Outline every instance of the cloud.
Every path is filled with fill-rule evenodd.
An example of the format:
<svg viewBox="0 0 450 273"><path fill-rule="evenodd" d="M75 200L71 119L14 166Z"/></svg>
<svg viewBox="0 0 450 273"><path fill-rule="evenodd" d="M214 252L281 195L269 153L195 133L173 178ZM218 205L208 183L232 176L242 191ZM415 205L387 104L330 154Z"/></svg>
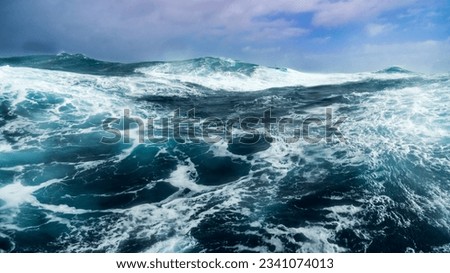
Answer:
<svg viewBox="0 0 450 273"><path fill-rule="evenodd" d="M7 2L0 9L0 54L10 54L15 55L41 53L56 53L62 51L86 54L95 58L120 61L161 60L176 58L188 58L205 55L216 55L234 57L240 57L239 49L251 43L262 44L258 47L278 47L292 39L307 35L310 30L293 19L287 19L281 14L296 14L304 8L299 1L281 0L277 2L265 0L256 1L220 0L172 1L158 0L149 1L141 0L100 0L96 1L84 0L73 1L53 0L30 1L17 0Z"/></svg>
<svg viewBox="0 0 450 273"><path fill-rule="evenodd" d="M325 44L327 43L332 39L331 36L324 36L326 37L321 37L313 38L311 41L316 44Z"/></svg>
<svg viewBox="0 0 450 273"><path fill-rule="evenodd" d="M396 28L406 28L402 20L410 22L410 18L400 18L395 14L402 14L424 4L416 0L247 0L194 0L190 1L142 0L79 0L75 1L53 0L27 1L23 0L8 0L0 6L0 54L55 53L59 51L82 53L94 58L130 62L134 61L180 59L202 56L222 56L272 65L280 65L303 69L306 63L311 70L351 70L368 69L385 63L389 62L388 54L397 54L393 60L400 56L408 63L408 53L412 60L427 63L418 57L426 54L406 43L400 44L410 49L404 52L389 46L391 36L383 34ZM434 47L421 45L424 50L438 50L426 53L435 59L439 54L448 55L441 44ZM427 33L427 38L438 40L443 37ZM378 37L379 44L368 44L372 37ZM380 47L378 53L369 53L369 48ZM445 57L444 61L434 67L445 67ZM443 30L441 22L431 18ZM415 16L422 18L422 12ZM400 39L408 40L406 36Z"/></svg>
<svg viewBox="0 0 450 273"><path fill-rule="evenodd" d="M395 1L389 0L310 0L306 1L286 0L250 0L246 1L236 0L217 0L213 1L205 0L198 0L196 1L186 1L172 5L173 1L161 1L160 4L164 6L165 15L169 18L176 14L178 19L180 14L173 13L173 9L178 10L191 10L196 9L197 11L192 14L194 18L201 18L208 21L213 24L226 25L228 29L235 29L246 28L256 22L252 19L267 15L281 13L294 14L313 13L312 23L316 26L321 26L332 27L356 21L366 21L376 17L386 12L404 7L408 7L417 2L417 0L399 0Z"/></svg>
<svg viewBox="0 0 450 273"><path fill-rule="evenodd" d="M396 65L417 72L436 72L449 71L450 67L450 38L445 40L426 40L414 42L382 43L366 43L360 46L352 46L338 54L309 54L305 56L295 56L292 54L287 58L293 63L295 62L301 65L300 70L304 69L318 71L328 71L332 72L339 71L346 72L375 71Z"/></svg>
<svg viewBox="0 0 450 273"><path fill-rule="evenodd" d="M346 1L315 1L317 2L315 6L311 7L310 11L314 12L313 24L317 26L325 26L332 27L356 21L366 21L377 17L385 12L409 6L417 1L415 0L399 0L395 1L389 0L348 0Z"/></svg>
<svg viewBox="0 0 450 273"><path fill-rule="evenodd" d="M28 52L45 53L50 52L54 52L56 49L56 45L47 41L41 41L33 40L31 41L27 41L22 45L22 49Z"/></svg>
<svg viewBox="0 0 450 273"><path fill-rule="evenodd" d="M389 24L370 24L366 25L366 32L370 37L374 37L385 33L390 31L396 28L396 26L388 23Z"/></svg>
<svg viewBox="0 0 450 273"><path fill-rule="evenodd" d="M379 58L379 62L396 64L421 72L433 72L449 70L450 62L450 57L447 52L450 52L450 40L425 40L425 41L384 44L368 44L364 46L363 51L365 54Z"/></svg>
<svg viewBox="0 0 450 273"><path fill-rule="evenodd" d="M274 47L262 48L249 46L245 46L242 50L244 52L252 54L270 54L277 53L281 51L281 48L279 47Z"/></svg>

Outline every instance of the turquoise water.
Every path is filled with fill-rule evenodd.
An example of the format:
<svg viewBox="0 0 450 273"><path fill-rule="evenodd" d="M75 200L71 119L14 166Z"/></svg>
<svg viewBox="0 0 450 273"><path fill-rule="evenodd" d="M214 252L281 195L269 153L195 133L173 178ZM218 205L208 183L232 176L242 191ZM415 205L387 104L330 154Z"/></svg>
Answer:
<svg viewBox="0 0 450 273"><path fill-rule="evenodd" d="M174 62L148 62L132 64L109 63L90 59L82 55L61 55L0 58L0 252L412 252L448 252L450 248L450 74L421 74L394 67L379 71L350 74L310 74L288 69L272 68L221 58L203 58ZM169 127L165 139L162 120L172 121L176 117L195 120L194 126ZM270 136L261 119L268 110L276 122L269 126ZM129 138L106 144L101 139L113 139L115 133ZM149 119L158 138L155 142L148 134ZM337 127L327 135L327 119ZM205 139L205 123L212 133ZM104 131L107 119L115 119ZM312 138L305 137L305 127ZM145 124L140 129L137 119ZM130 116L123 115L126 108Z"/></svg>

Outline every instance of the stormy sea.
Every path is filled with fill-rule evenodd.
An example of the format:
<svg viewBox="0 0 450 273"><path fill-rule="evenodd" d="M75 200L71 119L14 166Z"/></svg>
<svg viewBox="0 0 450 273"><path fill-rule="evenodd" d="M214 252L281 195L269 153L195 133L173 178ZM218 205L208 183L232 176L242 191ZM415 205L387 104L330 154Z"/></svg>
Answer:
<svg viewBox="0 0 450 273"><path fill-rule="evenodd" d="M393 66L379 71L346 74L303 73L292 69L269 67L222 58L207 57L175 62L110 63L91 59L82 54L62 54L57 55L0 58L0 252L450 252L450 74L423 74Z"/></svg>

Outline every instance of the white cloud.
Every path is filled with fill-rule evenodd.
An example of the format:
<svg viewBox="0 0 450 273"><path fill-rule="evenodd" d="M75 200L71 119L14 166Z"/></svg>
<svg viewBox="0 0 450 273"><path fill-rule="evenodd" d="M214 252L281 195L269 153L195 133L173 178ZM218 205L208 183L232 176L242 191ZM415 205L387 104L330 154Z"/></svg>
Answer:
<svg viewBox="0 0 450 273"><path fill-rule="evenodd" d="M371 37L373 37L377 36L381 34L385 34L385 33L390 31L396 28L396 26L392 24L370 24L366 25L366 30L367 34Z"/></svg>
<svg viewBox="0 0 450 273"><path fill-rule="evenodd" d="M245 46L242 50L244 52L252 54L268 54L277 53L281 51L281 47L267 47L261 48L249 46Z"/></svg>
<svg viewBox="0 0 450 273"><path fill-rule="evenodd" d="M133 24L142 25L156 24L176 33L182 31L197 30L207 34L217 33L217 29L223 30L221 34L239 33L249 31L258 32L267 28L275 29L280 31L285 28L290 28L289 36L300 36L306 32L293 21L280 24L277 19L271 19L267 17L281 13L298 14L309 12L313 14L312 23L316 26L332 27L356 21L366 21L376 17L385 12L402 7L407 7L418 0L310 0L306 1L292 0L249 0L245 1L239 0L211 0L177 1L155 0L150 2L139 0L128 0L124 6L124 2L120 1L106 8L102 1L92 2L90 9L85 13L93 13L100 15L105 12L110 15L105 21L102 15L97 17L98 25L106 27L122 27L123 21L127 21L126 27ZM96 18L94 15L89 18Z"/></svg>
<svg viewBox="0 0 450 273"><path fill-rule="evenodd" d="M331 36L327 36L323 37L320 37L314 38L311 40L313 43L320 44L324 44L328 43L331 39Z"/></svg>
<svg viewBox="0 0 450 273"><path fill-rule="evenodd" d="M445 66L439 59L446 55L444 42L433 46L429 43L379 44L354 45L333 54L318 54L304 53L297 47L289 49L280 40L307 35L310 31L296 21L282 14L291 14L295 19L295 14L312 13L312 25L324 27L336 27L353 22L366 24L366 34L372 37L394 30L397 26L387 23L372 23L373 19L380 17L387 12L402 8L413 8L416 0L277 0L210 0L176 1L154 0L150 2L139 0L129 0L125 8L121 5L111 5L106 12L101 10L105 5L93 6L87 13L101 14L98 16L91 15L83 17L97 18L95 23L91 22L88 24L100 28L118 29L117 33L123 33L132 40L142 39L137 37L148 37L148 43L141 46L143 48L158 48L148 59L160 59L178 53L183 59L192 55L217 54L238 58L242 57L247 60L263 62L271 55L270 60L276 65L283 65L302 69L302 64L307 63L309 69L343 71L375 70L397 64L413 69L423 67L423 70L436 70ZM204 44L205 48L200 51L189 45L190 41L201 41L208 39ZM331 39L326 37L322 39L312 39L316 44L325 43ZM160 41L166 41L160 45L152 46ZM136 51L143 51L138 47ZM292 50L291 54L285 50Z"/></svg>
<svg viewBox="0 0 450 273"><path fill-rule="evenodd" d="M353 46L337 54L310 54L296 57L292 55L287 58L289 62L286 62L287 66L291 62L291 66L298 64L297 68L301 70L305 69L319 71L346 72L374 71L393 66L400 66L409 70L420 72L442 72L450 70L450 40L450 38L446 40L427 40L415 42L389 43L368 43L361 46ZM307 64L309 67L302 67L302 64Z"/></svg>
<svg viewBox="0 0 450 273"><path fill-rule="evenodd" d="M369 59L378 59L378 62L390 63L390 65L401 65L424 70L431 71L445 64L450 64L450 57L447 52L450 52L450 40L425 40L423 41L414 42L394 43L370 44L366 44L362 47L361 54Z"/></svg>
<svg viewBox="0 0 450 273"><path fill-rule="evenodd" d="M349 0L347 1L321 1L311 10L315 12L313 19L313 23L318 26L335 26L355 21L365 21L376 17L385 12L410 5L417 0L399 0L395 1L389 0Z"/></svg>

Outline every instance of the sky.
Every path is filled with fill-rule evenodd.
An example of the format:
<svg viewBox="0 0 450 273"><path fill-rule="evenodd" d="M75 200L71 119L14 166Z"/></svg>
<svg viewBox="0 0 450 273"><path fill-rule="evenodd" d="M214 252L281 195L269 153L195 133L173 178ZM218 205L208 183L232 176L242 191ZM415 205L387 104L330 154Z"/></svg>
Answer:
<svg viewBox="0 0 450 273"><path fill-rule="evenodd" d="M450 72L450 0L243 0L69 0L0 0L0 56L69 53L81 53L92 58L110 61L129 62L165 60L177 60L208 56L224 57L263 65L294 68L302 71L337 72L373 71L396 65L419 72Z"/></svg>

